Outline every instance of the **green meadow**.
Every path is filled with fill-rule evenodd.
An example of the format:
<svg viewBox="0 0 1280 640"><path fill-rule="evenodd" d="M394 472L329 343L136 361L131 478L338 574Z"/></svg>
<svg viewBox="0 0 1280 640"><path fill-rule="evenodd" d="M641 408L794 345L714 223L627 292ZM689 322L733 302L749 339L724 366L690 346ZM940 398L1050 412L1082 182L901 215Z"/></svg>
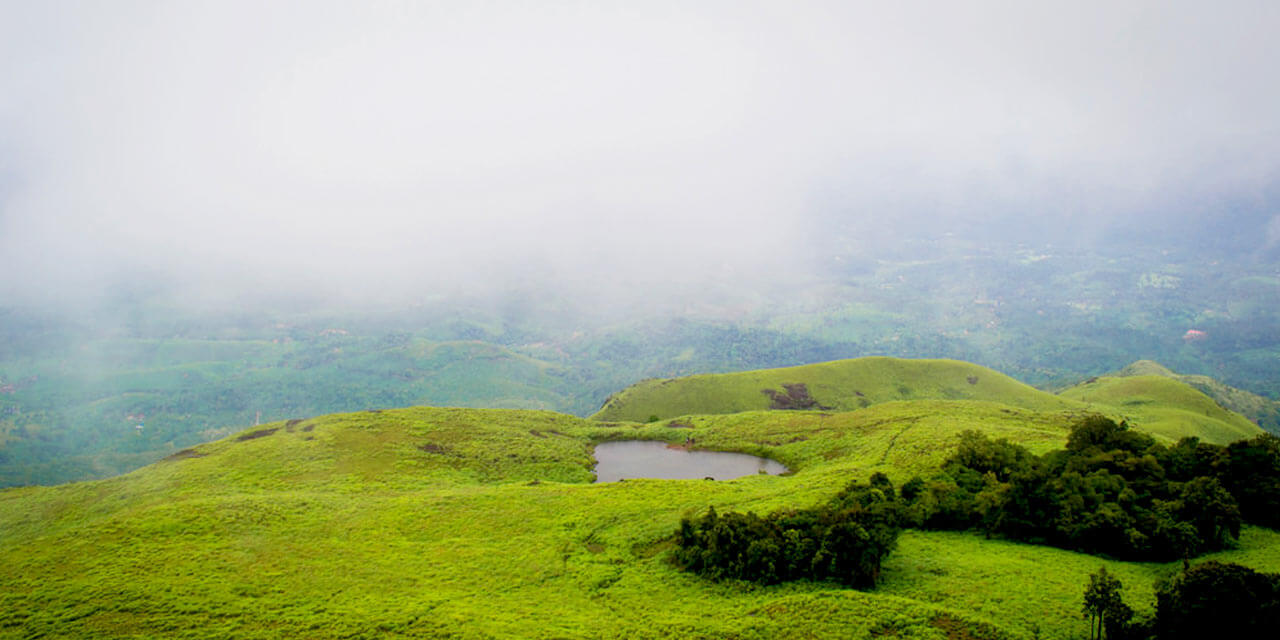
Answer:
<svg viewBox="0 0 1280 640"><path fill-rule="evenodd" d="M421 407L328 415L266 424L182 451L132 473L100 481L0 490L0 637L236 638L824 638L1017 639L1086 637L1079 601L1089 574L1104 565L1124 582L1126 598L1140 613L1153 610L1152 584L1182 565L1119 562L1051 548L983 538L977 533L905 531L875 591L852 591L833 583L795 582L773 586L705 580L670 563L671 537L681 518L715 509L763 512L822 503L846 484L882 470L897 484L944 461L965 429L977 429L1040 452L1064 445L1070 423L1103 400L1062 398L1020 386L992 371L955 362L869 361L857 366L882 365L884 383L860 379L842 395L814 377L806 382L826 411L678 412L655 421L589 420L547 411ZM639 480L592 485L593 445L618 439L643 439L769 456L790 467L790 474L722 480ZM1246 527L1236 548L1212 556L1268 571L1280 571L1280 533ZM1137 429L1163 424L1153 406L1165 400L1197 420L1179 397L1152 395L1147 414L1130 408ZM739 386L768 401L759 384L806 381L759 372ZM1205 439L1217 439L1216 414L1202 417ZM867 407L848 410L837 402L873 397ZM618 394L639 406L641 386ZM917 397L899 398L898 385L911 386ZM955 398L950 388L973 392Z"/></svg>

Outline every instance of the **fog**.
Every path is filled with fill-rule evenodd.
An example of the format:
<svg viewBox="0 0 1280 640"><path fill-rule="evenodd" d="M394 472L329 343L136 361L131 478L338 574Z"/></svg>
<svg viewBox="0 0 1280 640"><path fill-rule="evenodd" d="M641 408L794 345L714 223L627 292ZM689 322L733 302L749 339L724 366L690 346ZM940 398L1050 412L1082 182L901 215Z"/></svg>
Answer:
<svg viewBox="0 0 1280 640"><path fill-rule="evenodd" d="M616 303L770 287L780 276L821 272L826 239L838 229L853 239L845 251L873 253L901 233L953 231L1038 242L1101 242L1174 229L1233 234L1260 250L1275 245L1280 222L1280 89L1273 77L1280 64L1280 6L1273 2L645 3L17 2L0 2L0 269L6 301L70 302L122 283L152 280L193 299L214 300L288 292L338 300L399 300L552 287L570 298Z"/></svg>

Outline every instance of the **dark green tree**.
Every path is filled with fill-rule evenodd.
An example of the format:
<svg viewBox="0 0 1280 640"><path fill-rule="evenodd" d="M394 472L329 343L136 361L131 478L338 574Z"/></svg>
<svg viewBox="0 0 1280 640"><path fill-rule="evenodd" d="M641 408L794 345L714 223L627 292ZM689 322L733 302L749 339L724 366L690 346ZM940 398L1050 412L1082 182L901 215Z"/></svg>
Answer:
<svg viewBox="0 0 1280 640"><path fill-rule="evenodd" d="M1108 573L1103 566L1097 572L1090 575L1090 581L1084 592L1082 616L1090 622L1090 640L1105 638L1104 633L1109 616L1118 615L1123 616L1126 609L1130 618L1133 612L1122 602L1121 595L1122 584L1119 580Z"/></svg>
<svg viewBox="0 0 1280 640"><path fill-rule="evenodd" d="M1208 561L1191 567L1172 580L1157 587L1156 632L1159 640L1202 640L1206 638L1220 638L1234 640L1272 640L1280 627L1280 574L1264 574L1240 565Z"/></svg>

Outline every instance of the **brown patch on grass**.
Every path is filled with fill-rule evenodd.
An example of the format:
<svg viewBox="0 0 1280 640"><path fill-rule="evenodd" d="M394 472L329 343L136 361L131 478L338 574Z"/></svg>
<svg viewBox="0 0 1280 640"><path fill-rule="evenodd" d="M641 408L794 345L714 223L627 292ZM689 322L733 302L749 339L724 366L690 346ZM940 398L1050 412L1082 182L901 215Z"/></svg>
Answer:
<svg viewBox="0 0 1280 640"><path fill-rule="evenodd" d="M309 435L302 438L304 440L309 440L307 441L314 440L315 440L315 437L310 435Z"/></svg>
<svg viewBox="0 0 1280 640"><path fill-rule="evenodd" d="M301 430L301 431L306 432L311 432L315 428L315 424L308 424L304 426L303 426Z"/></svg>
<svg viewBox="0 0 1280 640"><path fill-rule="evenodd" d="M605 546L602 544L593 542L586 544L586 549L593 554L597 554L605 552Z"/></svg>
<svg viewBox="0 0 1280 640"><path fill-rule="evenodd" d="M785 383L781 385L786 393L779 392L773 389L762 389L761 392L770 397L771 401L770 409L781 410L830 409L819 404L816 399L811 397L805 383L795 383L789 384Z"/></svg>
<svg viewBox="0 0 1280 640"><path fill-rule="evenodd" d="M544 440L547 436L540 431L538 430L530 430L529 433L534 436L540 438L544 438Z"/></svg>
<svg viewBox="0 0 1280 640"><path fill-rule="evenodd" d="M946 614L939 614L930 620L930 625L940 630L946 634L947 640L982 640L983 636L975 635L971 625Z"/></svg>
<svg viewBox="0 0 1280 640"><path fill-rule="evenodd" d="M654 557L668 550L673 549L676 545L674 535L649 542L643 542L632 545L631 552L635 557L645 559Z"/></svg>
<svg viewBox="0 0 1280 640"><path fill-rule="evenodd" d="M273 434L280 429L278 428L269 428L256 430L242 435L237 438L237 441L245 441L265 437Z"/></svg>
<svg viewBox="0 0 1280 640"><path fill-rule="evenodd" d="M665 425L669 428L686 429L690 429L694 427L691 423L674 420Z"/></svg>
<svg viewBox="0 0 1280 640"><path fill-rule="evenodd" d="M902 637L900 631L890 623L886 622L881 622L868 631L871 638L898 638Z"/></svg>
<svg viewBox="0 0 1280 640"><path fill-rule="evenodd" d="M966 378L967 383L971 385L976 385L980 379L975 375L971 375Z"/></svg>
<svg viewBox="0 0 1280 640"><path fill-rule="evenodd" d="M295 427L303 421L300 419L291 419L286 422L285 427L286 431L291 433L294 432Z"/></svg>
<svg viewBox="0 0 1280 640"><path fill-rule="evenodd" d="M445 453L446 451L445 447L437 444L432 443L428 443L419 446L418 449L430 453Z"/></svg>
<svg viewBox="0 0 1280 640"><path fill-rule="evenodd" d="M208 455L189 448L174 453L162 460L167 461L175 461L190 458L195 458L204 457Z"/></svg>

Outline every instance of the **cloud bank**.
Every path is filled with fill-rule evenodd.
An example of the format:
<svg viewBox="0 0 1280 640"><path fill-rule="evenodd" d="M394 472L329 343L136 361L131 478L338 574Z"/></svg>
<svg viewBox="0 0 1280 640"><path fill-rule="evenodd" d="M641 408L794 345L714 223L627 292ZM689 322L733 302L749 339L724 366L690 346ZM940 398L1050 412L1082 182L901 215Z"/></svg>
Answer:
<svg viewBox="0 0 1280 640"><path fill-rule="evenodd" d="M231 292L303 289L334 296L405 296L550 282L651 291L754 280L814 265L810 241L829 225L931 229L995 220L1035 229L1097 234L1133 221L1149 224L1203 223L1245 209L1266 224L1280 199L1280 86L1271 79L1280 64L1280 6L1267 2L1152 2L650 3L61 2L0 4L0 263L7 297L76 297L121 279L161 277L186 289Z"/></svg>

